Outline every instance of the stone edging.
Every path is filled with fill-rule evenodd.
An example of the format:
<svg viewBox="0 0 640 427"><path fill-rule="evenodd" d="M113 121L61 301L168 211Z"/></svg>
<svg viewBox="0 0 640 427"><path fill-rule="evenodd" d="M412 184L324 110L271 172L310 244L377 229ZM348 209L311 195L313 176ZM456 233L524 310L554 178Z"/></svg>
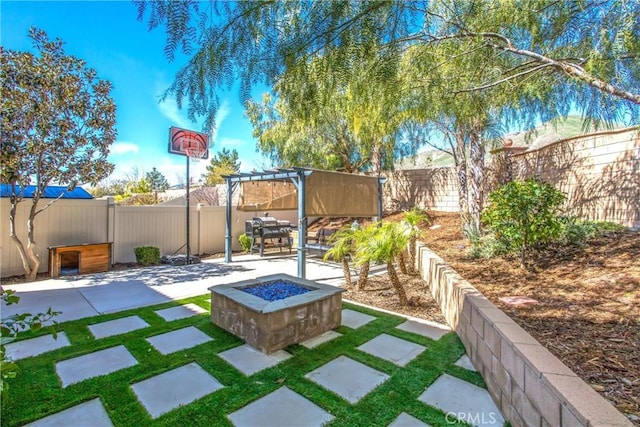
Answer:
<svg viewBox="0 0 640 427"><path fill-rule="evenodd" d="M422 278L428 285L432 295L450 326L456 331L474 365L487 384L489 392L506 419L514 426L633 426L629 420L523 329L484 296L439 257L419 241L417 263Z"/></svg>

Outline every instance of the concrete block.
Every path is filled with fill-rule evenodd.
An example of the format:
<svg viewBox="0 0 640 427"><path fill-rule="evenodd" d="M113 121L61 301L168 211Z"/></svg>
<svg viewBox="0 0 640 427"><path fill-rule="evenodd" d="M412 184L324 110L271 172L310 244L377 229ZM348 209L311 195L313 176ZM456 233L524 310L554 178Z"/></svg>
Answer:
<svg viewBox="0 0 640 427"><path fill-rule="evenodd" d="M127 333L136 330L148 327L150 325L139 317L134 315L123 318L113 320L91 325L88 325L89 330L96 339Z"/></svg>
<svg viewBox="0 0 640 427"><path fill-rule="evenodd" d="M386 334L382 334L356 348L357 349L393 363L399 366L405 366L413 359L426 350L426 347L395 337Z"/></svg>
<svg viewBox="0 0 640 427"><path fill-rule="evenodd" d="M451 331L450 327L435 322L411 320L408 320L395 328L402 330L426 337L434 340L438 340L447 333Z"/></svg>
<svg viewBox="0 0 640 427"><path fill-rule="evenodd" d="M103 427L111 427L113 425L106 411L99 398L85 402L41 419L27 425L24 427L59 427L80 426Z"/></svg>
<svg viewBox="0 0 640 427"><path fill-rule="evenodd" d="M337 394L352 404L356 403L368 393L387 380L389 376L370 367L347 357L343 356L339 357L305 375L306 378Z"/></svg>
<svg viewBox="0 0 640 427"><path fill-rule="evenodd" d="M283 350L279 350L270 354L266 354L246 344L220 353L219 356L244 374L248 376L260 371L276 365L293 356Z"/></svg>
<svg viewBox="0 0 640 427"><path fill-rule="evenodd" d="M511 396L512 388L512 378L510 374L500 362L498 358L494 356L492 359L492 368L491 366L492 375L495 377L497 385L499 386L501 390L509 396Z"/></svg>
<svg viewBox="0 0 640 427"><path fill-rule="evenodd" d="M146 339L154 348L164 355L170 354L184 349L191 348L196 346L214 340L211 337L193 326L184 328L153 336Z"/></svg>
<svg viewBox="0 0 640 427"><path fill-rule="evenodd" d="M500 335L496 330L496 327L489 322L484 322L483 331L484 329L484 342L488 345L490 349L493 354L499 356L500 354L501 343L502 339Z"/></svg>
<svg viewBox="0 0 640 427"><path fill-rule="evenodd" d="M525 366L525 392L530 400L538 409L542 417L548 422L553 425L560 425L560 401L553 394L546 384L541 381L539 374L540 373L533 370L528 366Z"/></svg>
<svg viewBox="0 0 640 427"><path fill-rule="evenodd" d="M186 405L223 387L221 383L202 368L194 362L134 384L131 387L139 400L145 408L154 419L181 406Z"/></svg>
<svg viewBox="0 0 640 427"><path fill-rule="evenodd" d="M123 345L113 347L94 352L81 356L61 361L56 363L56 371L62 382L62 386L64 387L98 376L106 375L110 373L136 365L138 362Z"/></svg>
<svg viewBox="0 0 640 427"><path fill-rule="evenodd" d="M519 413L521 418L527 427L540 427L541 423L541 414L528 398L522 389L517 387L512 390L511 403L512 407Z"/></svg>
<svg viewBox="0 0 640 427"><path fill-rule="evenodd" d="M540 344L530 344L514 343L514 348L522 357L525 362L534 372L537 371L543 374L547 373L561 375L571 376L575 377L577 375L548 350Z"/></svg>
<svg viewBox="0 0 640 427"><path fill-rule="evenodd" d="M5 355L8 360L16 361L27 358L36 356L64 347L69 346L70 342L65 333L60 331L55 339L51 334L10 343L5 346Z"/></svg>
<svg viewBox="0 0 640 427"><path fill-rule="evenodd" d="M321 426L331 421L334 417L309 400L285 387L282 387L277 390L253 402L228 416L233 425L237 427L272 426L284 426L288 425L307 426Z"/></svg>
<svg viewBox="0 0 640 427"><path fill-rule="evenodd" d="M510 374L513 380L523 390L525 385L524 380L524 362L521 356L516 352L512 346L503 343L501 349L500 362Z"/></svg>
<svg viewBox="0 0 640 427"><path fill-rule="evenodd" d="M562 399L564 405L579 421L585 425L618 427L619 426L631 427L632 425L629 419L627 418L614 407L606 401L586 383L576 376L570 376L551 374L543 374L543 381L549 385L549 389L560 399Z"/></svg>

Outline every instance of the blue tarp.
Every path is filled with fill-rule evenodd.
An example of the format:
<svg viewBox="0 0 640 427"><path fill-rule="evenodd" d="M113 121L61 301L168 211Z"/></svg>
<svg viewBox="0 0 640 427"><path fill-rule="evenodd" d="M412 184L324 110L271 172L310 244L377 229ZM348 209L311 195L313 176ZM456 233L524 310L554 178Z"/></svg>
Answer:
<svg viewBox="0 0 640 427"><path fill-rule="evenodd" d="M67 186L48 186L45 190L43 198L58 198L62 194L62 199L91 199L94 197L80 186L71 191L67 191ZM11 185L7 184L0 184L0 197L10 197L11 193ZM24 197L27 198L32 198L36 188L36 186L25 186ZM19 193L19 186L18 191Z"/></svg>

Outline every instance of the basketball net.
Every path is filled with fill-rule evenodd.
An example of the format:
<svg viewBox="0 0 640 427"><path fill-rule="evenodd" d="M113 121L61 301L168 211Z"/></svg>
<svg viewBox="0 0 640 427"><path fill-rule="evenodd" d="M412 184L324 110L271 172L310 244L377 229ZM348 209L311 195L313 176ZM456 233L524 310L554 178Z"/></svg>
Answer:
<svg viewBox="0 0 640 427"><path fill-rule="evenodd" d="M206 150L203 149L198 147L199 148L185 148L184 150L189 159L190 163L193 164L197 164L201 161L205 154Z"/></svg>

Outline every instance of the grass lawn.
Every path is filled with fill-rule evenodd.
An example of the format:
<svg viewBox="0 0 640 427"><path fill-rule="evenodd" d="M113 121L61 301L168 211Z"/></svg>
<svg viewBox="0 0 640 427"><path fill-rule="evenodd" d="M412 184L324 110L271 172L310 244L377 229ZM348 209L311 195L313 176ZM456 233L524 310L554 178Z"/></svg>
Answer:
<svg viewBox="0 0 640 427"><path fill-rule="evenodd" d="M227 416L255 400L284 386L310 400L335 417L330 426L387 426L403 411L431 425L451 425L444 413L419 402L416 398L444 372L482 387L486 387L480 374L453 365L465 351L455 333L449 333L437 341L396 329L405 319L345 303L344 307L375 316L376 320L355 330L343 326L335 330L343 335L311 350L296 344L285 349L294 356L276 366L247 377L219 357L218 353L243 344L241 340L211 324L208 314L167 322L153 311L178 304L171 303L83 319L61 324L56 329L65 332L72 346L16 362L21 370L17 378L10 380L9 396L2 399L1 418L3 426L18 426L99 397L115 426L165 425L170 426L231 426ZM192 362L195 362L217 379L225 387L192 403L169 412L154 420L137 399L130 385ZM389 379L354 405L307 379L304 375L340 356L344 355L389 375ZM63 388L55 370L56 362L123 344L139 363L134 366L100 377L92 378ZM383 333L427 346L426 350L403 368L355 348ZM215 340L168 355L159 354L144 338L193 325ZM134 314L145 320L151 326L125 334L99 339L94 338L87 325L129 316ZM183 300L179 303L194 303L209 310L208 294ZM23 333L20 339L42 335L45 331Z"/></svg>

